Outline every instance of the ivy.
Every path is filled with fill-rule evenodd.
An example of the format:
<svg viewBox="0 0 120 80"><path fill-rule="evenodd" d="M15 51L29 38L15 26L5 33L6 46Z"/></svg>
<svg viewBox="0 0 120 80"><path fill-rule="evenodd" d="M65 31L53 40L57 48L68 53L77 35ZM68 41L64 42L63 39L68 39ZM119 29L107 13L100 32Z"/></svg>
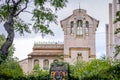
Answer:
<svg viewBox="0 0 120 80"><path fill-rule="evenodd" d="M120 52L120 45L116 45L115 48L115 50L114 55L115 53L114 57L116 57Z"/></svg>

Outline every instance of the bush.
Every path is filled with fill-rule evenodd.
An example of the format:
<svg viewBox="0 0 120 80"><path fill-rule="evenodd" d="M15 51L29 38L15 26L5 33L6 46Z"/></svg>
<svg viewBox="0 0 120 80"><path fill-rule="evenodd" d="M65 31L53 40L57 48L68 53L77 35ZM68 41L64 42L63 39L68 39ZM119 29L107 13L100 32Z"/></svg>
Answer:
<svg viewBox="0 0 120 80"><path fill-rule="evenodd" d="M75 66L71 66L70 71L71 69L71 75L78 80L119 80L120 78L120 63L118 60L117 62L115 61L102 60L96 59L98 60L94 60L90 62L78 62Z"/></svg>
<svg viewBox="0 0 120 80"><path fill-rule="evenodd" d="M24 75L22 71L22 70L19 65L16 61L11 59L12 60L6 61L0 65L0 80L49 80L49 72L47 71L45 71L38 69L37 65L35 69L36 69L35 71L34 69L32 73L28 75Z"/></svg>
<svg viewBox="0 0 120 80"><path fill-rule="evenodd" d="M102 60L96 59L98 60L94 60L90 62L79 62L75 65L71 65L70 68L70 76L69 80L119 80L120 78L120 61L114 61ZM10 61L8 62L2 63L0 66L0 80L50 80L49 77L49 71L45 71L41 70L38 66L36 66L31 74L27 75L23 75L23 73L19 65L14 61Z"/></svg>
<svg viewBox="0 0 120 80"><path fill-rule="evenodd" d="M44 72L42 69L40 69L39 65L35 65L33 70L28 76L27 74L27 78L26 76L27 80L49 80L49 71L45 70Z"/></svg>
<svg viewBox="0 0 120 80"><path fill-rule="evenodd" d="M4 62L0 64L0 80L4 79L2 80L6 79L5 80L13 78L17 78L18 77L23 76L23 72L20 66L14 59L10 59L9 61L4 61Z"/></svg>

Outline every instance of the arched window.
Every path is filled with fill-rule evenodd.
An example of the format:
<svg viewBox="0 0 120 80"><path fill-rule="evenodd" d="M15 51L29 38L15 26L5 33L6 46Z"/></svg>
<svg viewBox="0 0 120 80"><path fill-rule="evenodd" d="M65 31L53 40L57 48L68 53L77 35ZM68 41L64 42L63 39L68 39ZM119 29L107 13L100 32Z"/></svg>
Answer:
<svg viewBox="0 0 120 80"><path fill-rule="evenodd" d="M77 56L77 61L82 61L83 60L82 53L78 53Z"/></svg>
<svg viewBox="0 0 120 80"><path fill-rule="evenodd" d="M77 35L83 35L83 24L82 20L78 20L77 23Z"/></svg>
<svg viewBox="0 0 120 80"><path fill-rule="evenodd" d="M86 26L85 30L86 34L87 36L89 32L89 22L87 20L85 24Z"/></svg>
<svg viewBox="0 0 120 80"><path fill-rule="evenodd" d="M71 21L70 26L70 32L71 34L74 33L74 21Z"/></svg>
<svg viewBox="0 0 120 80"><path fill-rule="evenodd" d="M43 68L44 70L48 70L49 68L49 60L47 59L46 58L43 62Z"/></svg>
<svg viewBox="0 0 120 80"><path fill-rule="evenodd" d="M34 66L39 65L39 61L40 60L36 59L34 61Z"/></svg>
<svg viewBox="0 0 120 80"><path fill-rule="evenodd" d="M57 63L58 61L58 59L56 59L52 62Z"/></svg>

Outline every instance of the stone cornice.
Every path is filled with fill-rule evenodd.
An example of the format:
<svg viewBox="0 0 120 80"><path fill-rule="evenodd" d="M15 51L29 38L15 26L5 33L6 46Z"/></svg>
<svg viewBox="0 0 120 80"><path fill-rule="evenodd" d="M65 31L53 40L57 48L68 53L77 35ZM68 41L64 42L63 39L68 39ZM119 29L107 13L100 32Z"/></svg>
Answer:
<svg viewBox="0 0 120 80"><path fill-rule="evenodd" d="M59 42L43 42L41 43L35 43L33 49L34 50L55 50L53 49L63 50L64 48L64 44L63 44Z"/></svg>

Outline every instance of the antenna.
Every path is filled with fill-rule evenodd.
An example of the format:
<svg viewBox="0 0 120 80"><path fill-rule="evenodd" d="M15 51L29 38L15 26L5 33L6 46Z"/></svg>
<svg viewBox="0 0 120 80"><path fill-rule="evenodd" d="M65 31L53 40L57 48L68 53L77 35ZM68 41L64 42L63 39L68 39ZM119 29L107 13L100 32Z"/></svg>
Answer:
<svg viewBox="0 0 120 80"><path fill-rule="evenodd" d="M79 3L79 14L80 12L80 1Z"/></svg>
<svg viewBox="0 0 120 80"><path fill-rule="evenodd" d="M80 8L80 1L79 3L79 10Z"/></svg>

